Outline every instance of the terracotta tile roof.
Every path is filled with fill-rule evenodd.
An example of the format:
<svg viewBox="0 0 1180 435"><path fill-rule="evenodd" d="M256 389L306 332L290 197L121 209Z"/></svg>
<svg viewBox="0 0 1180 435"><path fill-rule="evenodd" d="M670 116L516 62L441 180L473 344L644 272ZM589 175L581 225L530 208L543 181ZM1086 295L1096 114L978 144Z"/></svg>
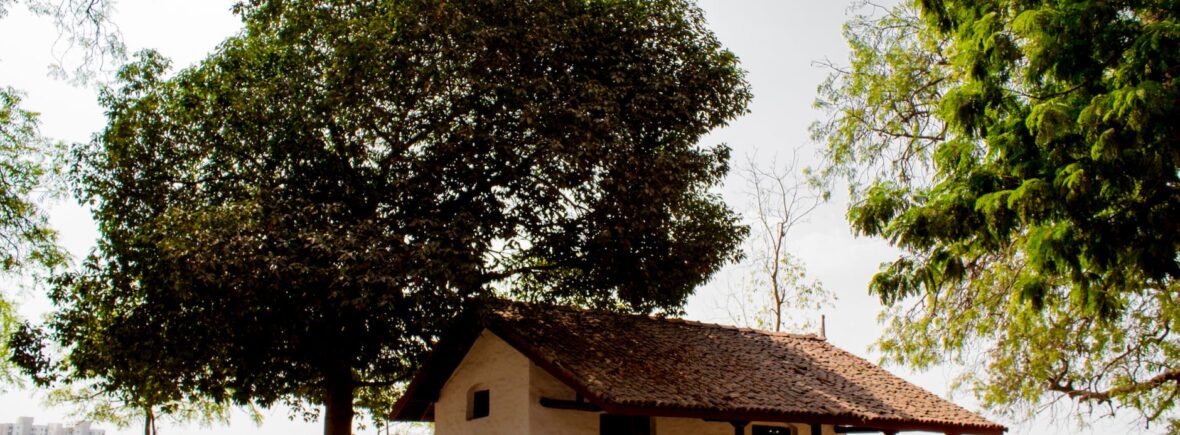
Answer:
<svg viewBox="0 0 1180 435"><path fill-rule="evenodd" d="M902 429L949 430L966 433L998 433L1006 428L949 402L815 336L776 333L672 319L602 313L564 308L516 305L495 310L484 318L484 325L554 375L609 412L694 417L725 420L796 421Z"/></svg>

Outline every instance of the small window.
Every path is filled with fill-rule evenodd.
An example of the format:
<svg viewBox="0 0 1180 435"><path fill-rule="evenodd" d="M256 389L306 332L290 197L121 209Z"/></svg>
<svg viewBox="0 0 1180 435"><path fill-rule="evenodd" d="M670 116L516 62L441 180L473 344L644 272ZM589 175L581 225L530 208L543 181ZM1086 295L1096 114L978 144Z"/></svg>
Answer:
<svg viewBox="0 0 1180 435"><path fill-rule="evenodd" d="M651 435L651 421L649 417L643 416L626 416L602 414L600 417L600 435Z"/></svg>
<svg viewBox="0 0 1180 435"><path fill-rule="evenodd" d="M489 390L476 390L469 394L468 407L468 420L471 420L486 417L490 414L490 394Z"/></svg>
<svg viewBox="0 0 1180 435"><path fill-rule="evenodd" d="M752 435L795 435L796 433L793 427L784 427L770 426L754 425L752 428Z"/></svg>

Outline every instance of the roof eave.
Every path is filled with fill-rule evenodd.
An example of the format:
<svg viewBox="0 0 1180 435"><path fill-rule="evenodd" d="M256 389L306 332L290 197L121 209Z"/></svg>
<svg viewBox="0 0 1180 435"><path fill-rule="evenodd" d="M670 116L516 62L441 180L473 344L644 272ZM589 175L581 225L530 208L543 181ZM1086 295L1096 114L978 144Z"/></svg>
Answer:
<svg viewBox="0 0 1180 435"><path fill-rule="evenodd" d="M973 435L1000 435L1007 431L1006 427L999 425L991 426L930 422L896 420L892 419L867 419L854 416L837 416L818 414L715 410L680 408L673 406L624 405L607 403L599 404L605 412L613 414L679 418L687 418L720 421L772 422L864 427L897 431L925 431L952 434Z"/></svg>

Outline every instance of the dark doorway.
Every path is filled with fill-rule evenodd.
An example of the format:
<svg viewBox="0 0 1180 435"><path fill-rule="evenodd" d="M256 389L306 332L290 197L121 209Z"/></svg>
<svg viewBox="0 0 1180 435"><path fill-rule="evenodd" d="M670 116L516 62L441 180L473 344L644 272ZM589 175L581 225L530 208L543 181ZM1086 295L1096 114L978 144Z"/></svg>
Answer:
<svg viewBox="0 0 1180 435"><path fill-rule="evenodd" d="M629 416L602 414L600 417L600 435L651 435L651 422L650 417L642 416Z"/></svg>
<svg viewBox="0 0 1180 435"><path fill-rule="evenodd" d="M796 435L794 428L790 427L765 426L759 425L754 425L752 428L752 435Z"/></svg>

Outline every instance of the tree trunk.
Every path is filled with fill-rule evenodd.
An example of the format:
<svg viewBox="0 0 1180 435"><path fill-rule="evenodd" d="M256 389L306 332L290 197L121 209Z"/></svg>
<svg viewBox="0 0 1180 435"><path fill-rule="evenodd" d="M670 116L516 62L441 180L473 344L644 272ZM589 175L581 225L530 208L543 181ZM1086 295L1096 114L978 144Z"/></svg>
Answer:
<svg viewBox="0 0 1180 435"><path fill-rule="evenodd" d="M156 423L153 409L151 407L147 407L144 411L144 431L145 435L155 435L159 433L156 429Z"/></svg>
<svg viewBox="0 0 1180 435"><path fill-rule="evenodd" d="M354 414L353 404L355 389L355 385L350 376L341 378L326 379L325 398L324 402L325 406L324 435L351 435L352 421Z"/></svg>

